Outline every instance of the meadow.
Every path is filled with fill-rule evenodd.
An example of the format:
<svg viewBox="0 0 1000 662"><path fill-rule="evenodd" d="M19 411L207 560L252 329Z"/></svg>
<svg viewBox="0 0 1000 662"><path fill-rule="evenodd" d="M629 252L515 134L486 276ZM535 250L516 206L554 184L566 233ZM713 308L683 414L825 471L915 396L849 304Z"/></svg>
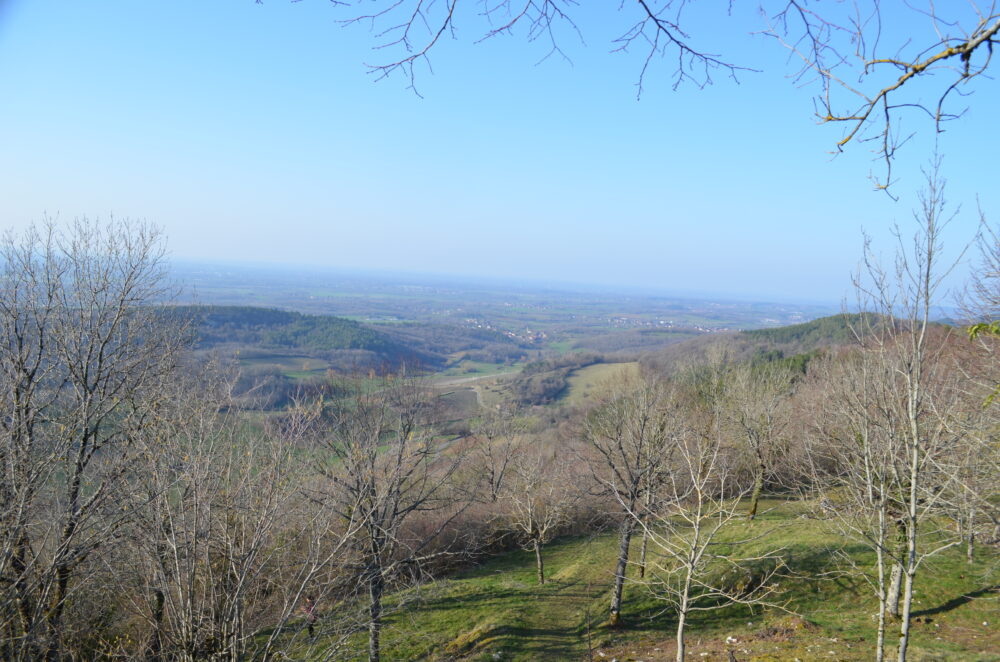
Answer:
<svg viewBox="0 0 1000 662"><path fill-rule="evenodd" d="M550 574L544 586L536 583L533 554L521 550L508 552L426 585L394 594L388 603L407 606L388 617L383 641L386 660L508 660L512 662L606 660L657 662L674 659L674 621L669 605L657 599L654 582L639 579L634 565L629 569L623 627L608 628L605 618L617 539L611 532L561 538L544 548ZM780 579L782 588L771 607L734 606L693 616L688 633L688 655L695 660L756 662L872 660L877 602L867 582L847 570L850 564L871 565L873 558L865 549L845 543L828 521L816 517L815 503L768 498L762 516L731 533L735 536L764 534L754 544L758 550L781 548L787 565ZM1000 588L986 571L1000 563L1000 554L988 550L975 566L969 565L959 551L952 549L932 558L918 585L910 657L913 661L1000 661ZM324 644L321 624L317 640L298 649L303 659L323 659ZM352 604L326 605L327 610L352 609ZM650 567L656 565L656 553L651 554Z"/></svg>

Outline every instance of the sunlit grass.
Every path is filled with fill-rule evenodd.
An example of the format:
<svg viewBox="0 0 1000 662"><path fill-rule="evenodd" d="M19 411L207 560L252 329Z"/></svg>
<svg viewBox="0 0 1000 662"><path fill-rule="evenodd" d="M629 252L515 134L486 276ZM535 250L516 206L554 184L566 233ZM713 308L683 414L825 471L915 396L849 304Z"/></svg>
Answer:
<svg viewBox="0 0 1000 662"><path fill-rule="evenodd" d="M389 602L407 604L388 618L383 639L385 660L586 660L591 647L597 659L671 660L675 622L669 607L638 580L636 568L630 568L626 590L623 628L611 630L605 625L617 540L613 532L593 536L561 539L543 549L549 581L543 586L536 584L533 553L514 550L434 583L394 595ZM740 551L747 555L780 548L788 566L778 600L784 609L736 607L694 614L689 624L688 642L693 660L727 660L731 648L740 660L872 660L877 602L868 584L847 573L838 553L844 553L861 567L871 566L872 555L861 546L839 537L829 522L805 517L806 509L794 501L769 500L766 511L753 522L739 523L731 535L738 538L750 532L766 534ZM958 549L951 549L930 561L918 583L911 651L913 660L1000 660L1000 596L997 575L985 572L1000 560L996 553L983 551L983 563L970 567ZM352 644L361 656L367 641L359 634ZM896 631L892 624L887 641L894 646ZM633 542L633 560L637 557L639 540ZM730 636L738 643L725 643Z"/></svg>

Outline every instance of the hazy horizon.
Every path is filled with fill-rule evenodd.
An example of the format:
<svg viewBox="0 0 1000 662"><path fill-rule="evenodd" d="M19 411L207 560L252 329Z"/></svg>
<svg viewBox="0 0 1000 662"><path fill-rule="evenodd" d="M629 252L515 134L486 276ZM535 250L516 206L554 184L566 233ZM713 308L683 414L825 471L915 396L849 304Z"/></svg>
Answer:
<svg viewBox="0 0 1000 662"><path fill-rule="evenodd" d="M242 269L288 275L307 275L367 278L387 283L433 286L464 285L472 287L487 287L508 288L515 291L563 292L581 294L621 294L643 298L660 298L727 303L795 304L831 308L831 312L839 312L842 301L814 300L791 297L771 297L749 293L658 287L646 287L636 285L535 278L518 278L511 276L493 276L425 271L370 268L353 268L314 264L302 264L238 260L206 260L171 257L169 261L172 267L213 269Z"/></svg>
<svg viewBox="0 0 1000 662"><path fill-rule="evenodd" d="M873 189L866 175L881 166L863 143L832 159L840 128L816 125L810 92L788 81L787 51L751 33L757 24L753 7L735 6L731 17L708 26L691 17L700 42L751 68L735 82L721 75L706 89L684 84L674 92L670 66L658 62L636 100L641 53L608 53L628 18L611 6L580 8L576 17L581 35L561 34L566 57L540 61L548 51L518 33L477 42L475 14L464 15L461 30L432 54L433 69L418 69L418 97L403 77L374 82L363 63L380 56L373 33L361 25L343 28L336 7L324 2L234 1L208 4L188 0L156 5L110 0L91 3L7 1L0 6L0 142L0 207L7 227L17 229L48 216L145 219L165 229L173 256L190 260L237 260L594 285L777 300L837 302L850 294L850 277L861 256L865 230L877 254L893 255L892 223L901 222L904 234L935 143L943 154L948 199L966 208L944 237L951 258L977 232L976 200L988 214L1000 204L988 148L998 91L981 84L967 114L940 136L922 124L895 168L897 202ZM967 270L963 263L948 284L957 289Z"/></svg>

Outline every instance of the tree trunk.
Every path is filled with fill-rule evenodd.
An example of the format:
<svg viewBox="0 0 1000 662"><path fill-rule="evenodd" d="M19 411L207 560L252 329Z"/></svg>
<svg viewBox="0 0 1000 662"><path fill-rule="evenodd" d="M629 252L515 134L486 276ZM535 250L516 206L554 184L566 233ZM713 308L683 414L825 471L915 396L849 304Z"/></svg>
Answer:
<svg viewBox="0 0 1000 662"><path fill-rule="evenodd" d="M911 390L909 409L910 425L910 459L909 478L910 482L906 518L906 552L903 597L903 609L898 656L898 662L905 662L909 640L914 580L917 568L918 504L921 450L918 424L916 415L917 407L915 403L919 395L919 372L916 381L918 387Z"/></svg>
<svg viewBox="0 0 1000 662"><path fill-rule="evenodd" d="M901 624L900 639L898 654L898 662L906 662L907 652L910 633L910 625L912 604L913 582L913 573L909 571L905 575L902 623Z"/></svg>
<svg viewBox="0 0 1000 662"><path fill-rule="evenodd" d="M369 639L369 662L380 662L380 639L382 608L382 599L384 591L384 578L380 568L373 568L369 580L370 606Z"/></svg>
<svg viewBox="0 0 1000 662"><path fill-rule="evenodd" d="M888 594L887 590L885 572L885 563L886 561L884 548L881 545L876 548L877 558L879 610L876 649L876 654L875 658L876 662L883 662L884 658L886 623L887 601ZM884 541L884 527L880 526L881 535Z"/></svg>
<svg viewBox="0 0 1000 662"><path fill-rule="evenodd" d="M628 560L631 538L634 532L635 522L633 518L627 517L623 521L621 528L620 544L609 618L609 625L615 627L619 625L622 602L622 595Z"/></svg>
<svg viewBox="0 0 1000 662"><path fill-rule="evenodd" d="M153 631L148 648L147 657L148 662L161 662L162 640L162 632L164 612L165 597L162 589L155 589L154 594L153 623Z"/></svg>
<svg viewBox="0 0 1000 662"><path fill-rule="evenodd" d="M759 500L763 485L763 476L759 474L755 478L754 487L751 496L750 508L746 518L752 522L757 516Z"/></svg>
<svg viewBox="0 0 1000 662"><path fill-rule="evenodd" d="M680 603L678 611L678 621L676 633L676 645L677 649L676 658L676 662L684 662L686 653L685 633L686 621L688 610L693 568L690 563L686 569L684 586L680 598Z"/></svg>
<svg viewBox="0 0 1000 662"><path fill-rule="evenodd" d="M902 583L903 569L900 563L894 562L891 572L889 588L886 605L886 609L889 615L897 619L900 617L900 600L902 589Z"/></svg>
<svg viewBox="0 0 1000 662"><path fill-rule="evenodd" d="M541 546L540 541L536 538L533 545L536 559L537 576L538 582L541 586L545 583L544 566L541 551Z"/></svg>
<svg viewBox="0 0 1000 662"><path fill-rule="evenodd" d="M902 580L904 572L903 559L906 553L906 529L904 524L901 520L897 520L896 524L897 528L898 543L892 570L888 596L887 597L887 611L889 615L896 619L900 618L900 600L902 588Z"/></svg>
<svg viewBox="0 0 1000 662"><path fill-rule="evenodd" d="M641 542L639 569L639 578L643 579L645 576L648 540L648 530L643 526L642 544Z"/></svg>
<svg viewBox="0 0 1000 662"><path fill-rule="evenodd" d="M966 559L969 564L975 563L974 562L975 530L974 526L975 516L975 509L970 509L967 522L966 549Z"/></svg>
<svg viewBox="0 0 1000 662"><path fill-rule="evenodd" d="M35 607L32 600L32 594L29 583L27 562L29 543L26 537L22 532L18 537L14 552L11 557L11 566L14 572L15 579L14 584L21 634L24 638L24 644L19 648L28 654L31 659L36 659L40 657L42 643L38 641L38 625L35 620ZM16 641L12 637L11 642Z"/></svg>
<svg viewBox="0 0 1000 662"><path fill-rule="evenodd" d="M756 518L758 511L759 501L763 487L765 467L764 460L759 448L755 450L756 454L757 464L754 481L754 485L751 497L750 509L747 515L748 520L752 521Z"/></svg>
<svg viewBox="0 0 1000 662"><path fill-rule="evenodd" d="M60 537L60 549L53 564L55 572L54 596L46 618L49 638L45 660L56 662L62 658L62 620L72 571L71 563L76 564L81 560L67 558L80 523L81 513L79 502L83 477L88 463L87 452L91 447L92 431L85 427L82 432L74 466L67 488L66 501L67 518Z"/></svg>
<svg viewBox="0 0 1000 662"><path fill-rule="evenodd" d="M642 514L643 522L642 540L640 553L639 570L639 578L642 579L645 577L647 553L649 533L646 525L646 521L650 513L653 499L653 491L652 486L647 486L644 496L644 510Z"/></svg>
<svg viewBox="0 0 1000 662"><path fill-rule="evenodd" d="M901 619L900 641L898 652L898 662L906 662L907 651L909 642L914 582L917 566L917 503L915 486L917 474L914 470L911 474L912 481L909 508L906 531L906 555L903 575L904 579L902 595L903 609ZM914 455L913 464L916 465L916 446L914 443Z"/></svg>
<svg viewBox="0 0 1000 662"><path fill-rule="evenodd" d="M676 657L676 662L685 662L686 648L684 631L686 620L686 614L683 610L678 613L678 622L676 636L676 646L677 650Z"/></svg>
<svg viewBox="0 0 1000 662"><path fill-rule="evenodd" d="M62 659L62 620L70 577L70 570L65 561L57 563L56 570L55 594L54 603L50 609L47 618L49 640L45 659L49 662L57 662Z"/></svg>

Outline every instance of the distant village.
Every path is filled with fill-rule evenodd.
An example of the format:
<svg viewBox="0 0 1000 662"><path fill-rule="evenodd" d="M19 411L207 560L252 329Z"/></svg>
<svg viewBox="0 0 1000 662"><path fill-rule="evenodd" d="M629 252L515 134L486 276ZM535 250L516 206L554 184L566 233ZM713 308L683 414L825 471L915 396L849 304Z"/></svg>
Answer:
<svg viewBox="0 0 1000 662"><path fill-rule="evenodd" d="M517 332L495 326L490 322L475 318L467 318L463 320L465 327L495 331L519 342L533 344L542 344L549 339L548 334L544 331L525 328L523 331Z"/></svg>
<svg viewBox="0 0 1000 662"><path fill-rule="evenodd" d="M610 317L606 319L607 324L614 328L658 328L676 330L692 330L700 332L711 333L724 331L733 329L729 327L715 326L705 326L697 324L687 323L682 323L667 319L645 320L634 317L629 317L622 316L618 317Z"/></svg>

